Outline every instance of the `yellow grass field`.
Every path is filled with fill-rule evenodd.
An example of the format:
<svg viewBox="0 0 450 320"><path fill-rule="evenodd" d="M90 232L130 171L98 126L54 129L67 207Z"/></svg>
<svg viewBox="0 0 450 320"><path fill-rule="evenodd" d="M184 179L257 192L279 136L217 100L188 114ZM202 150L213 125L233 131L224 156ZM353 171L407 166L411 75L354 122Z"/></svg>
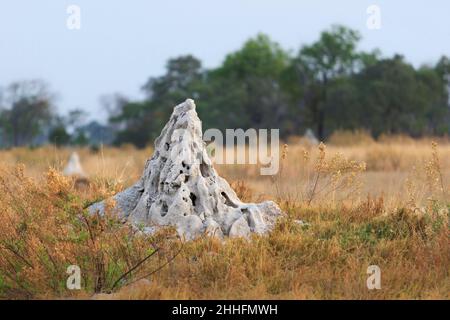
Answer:
<svg viewBox="0 0 450 320"><path fill-rule="evenodd" d="M450 189L450 142L443 140L432 143L432 139L414 140L408 138L385 137L376 142L370 139L351 141L335 137L326 145L313 146L300 139L291 139L282 146L280 172L275 176L261 176L257 165L220 165L215 168L229 181L242 199L248 201L271 199L279 203L287 215L268 236L254 236L252 240L232 239L222 242L207 237L182 244L169 228L153 236L143 235L112 217L88 216L83 208L128 186L139 178L146 160L152 153L152 148L138 150L129 145L118 148L78 149L82 165L89 176L89 185L77 186L73 180L59 174L73 149L51 148L0 150L0 297L4 299L31 298L184 299L450 299L450 252L449 229ZM82 277L82 290L66 289L67 269L69 265L80 265ZM381 289L369 290L366 284L369 265L378 265L381 270ZM300 219L308 225L297 224L294 219Z"/></svg>

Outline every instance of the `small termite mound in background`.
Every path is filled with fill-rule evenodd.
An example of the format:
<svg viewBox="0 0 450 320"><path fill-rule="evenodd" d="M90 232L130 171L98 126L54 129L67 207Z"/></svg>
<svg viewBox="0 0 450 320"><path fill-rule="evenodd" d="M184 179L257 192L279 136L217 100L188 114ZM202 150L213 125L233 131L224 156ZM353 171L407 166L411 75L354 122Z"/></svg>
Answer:
<svg viewBox="0 0 450 320"><path fill-rule="evenodd" d="M80 189L86 188L89 184L89 180L85 172L82 167L80 162L80 158L77 152L72 152L72 153L66 166L63 171L64 175L72 178L73 179L75 188Z"/></svg>

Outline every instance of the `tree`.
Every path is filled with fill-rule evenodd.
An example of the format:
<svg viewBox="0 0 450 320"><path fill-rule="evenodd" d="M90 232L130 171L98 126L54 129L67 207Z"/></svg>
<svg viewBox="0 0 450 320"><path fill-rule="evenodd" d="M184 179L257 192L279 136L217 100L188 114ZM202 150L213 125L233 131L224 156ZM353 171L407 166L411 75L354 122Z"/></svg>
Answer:
<svg viewBox="0 0 450 320"><path fill-rule="evenodd" d="M139 147L143 147L153 139L158 136L164 124L170 116L173 106L183 101L189 97L196 97L195 87L195 83L202 80L203 73L200 60L191 55L187 55L169 60L166 67L166 72L163 76L150 78L142 88L148 97L143 101L127 101L122 99L117 106L117 110L110 120L112 123L121 124L122 128L118 134L116 141L118 144L129 142L133 143Z"/></svg>
<svg viewBox="0 0 450 320"><path fill-rule="evenodd" d="M72 142L74 145L81 146L85 146L89 144L89 141L85 134L82 132L76 132L74 135L73 139L72 137Z"/></svg>
<svg viewBox="0 0 450 320"><path fill-rule="evenodd" d="M446 56L442 56L434 68L438 75L442 84L442 88L441 88L445 103L449 108L450 106L450 59Z"/></svg>
<svg viewBox="0 0 450 320"><path fill-rule="evenodd" d="M358 32L347 28L343 26L333 26L331 30L322 32L319 40L310 45L303 46L291 67L298 80L296 82L305 87L301 92L301 98L297 103L305 112L304 113L311 124L316 124L316 129L319 139L323 140L325 136L325 123L327 114L327 110L330 106L326 104L329 86L331 83L339 78L352 75L362 63L360 54L356 52L356 47L360 38Z"/></svg>
<svg viewBox="0 0 450 320"><path fill-rule="evenodd" d="M231 127L239 126L249 128L281 128L287 112L287 97L282 87L281 82L282 75L289 63L289 56L279 45L264 34L258 34L255 38L249 39L240 50L226 56L223 65L212 73L212 78L216 81L225 85L227 89L234 93L230 97L236 98L235 94L239 95L239 100L233 102L238 105L236 109L229 109L233 105L231 101L224 103L220 106L225 117L227 112L233 112L238 119ZM219 100L221 95L226 94L223 89L214 94Z"/></svg>
<svg viewBox="0 0 450 320"><path fill-rule="evenodd" d="M337 25L321 33L318 40L302 47L294 58L277 43L264 34L260 34L246 41L241 48L227 55L219 67L207 70L203 68L200 60L190 55L182 56L168 60L165 73L158 77L151 77L142 88L146 95L144 100L132 101L117 95L107 101L111 122L118 130L117 143L133 143L141 148L157 137L171 113L173 106L189 98L197 99L197 110L203 122L203 128L217 128L223 130L227 128L280 128L282 136L301 134L308 127L314 127L318 136L322 141L336 129L368 129L375 137L383 133L406 133L416 136L430 134L445 134L449 129L450 117L449 113L450 63L448 57L442 57L436 65L415 68L398 55L391 58L382 57L378 49L368 52L356 50L361 37L356 31Z"/></svg>
<svg viewBox="0 0 450 320"><path fill-rule="evenodd" d="M72 132L76 131L77 128L81 126L85 123L88 116L88 114L86 111L76 108L78 109L74 109L70 110L64 121L66 127Z"/></svg>
<svg viewBox="0 0 450 320"><path fill-rule="evenodd" d="M438 74L433 68L425 67L415 70L413 66L405 62L403 56L397 55L392 58L384 59L362 71L356 78L360 100L360 109L357 116L359 125L370 129L375 136L384 133L392 134L405 133L415 136L427 134L442 134L445 129L444 121L448 115L448 108L443 93L443 85Z"/></svg>
<svg viewBox="0 0 450 320"><path fill-rule="evenodd" d="M144 92L146 92L149 98L155 101L161 101L172 98L176 98L181 94L189 92L190 94L190 89L193 82L198 81L202 75L202 70L201 61L192 55L187 55L185 56L181 56L173 59L169 59L166 66L166 74L160 77L150 78L146 84L143 87Z"/></svg>
<svg viewBox="0 0 450 320"><path fill-rule="evenodd" d="M6 135L10 140L11 146L19 146L32 144L34 139L41 133L44 126L49 123L53 115L52 104L52 96L48 90L48 86L43 81L37 80L32 80L13 83L5 90L5 99L6 105L1 112L2 126Z"/></svg>
<svg viewBox="0 0 450 320"><path fill-rule="evenodd" d="M67 133L65 126L61 125L58 126L53 128L50 132L49 137L49 141L59 147L69 144L71 140L71 136Z"/></svg>

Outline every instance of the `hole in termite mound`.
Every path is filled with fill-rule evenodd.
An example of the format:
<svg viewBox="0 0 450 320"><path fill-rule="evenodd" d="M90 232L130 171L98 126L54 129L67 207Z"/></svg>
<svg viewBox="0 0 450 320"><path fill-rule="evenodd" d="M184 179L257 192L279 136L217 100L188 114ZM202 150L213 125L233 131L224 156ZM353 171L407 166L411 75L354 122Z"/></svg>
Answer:
<svg viewBox="0 0 450 320"><path fill-rule="evenodd" d="M221 192L221 194L225 199L225 203L226 205L231 207L236 208L239 206L235 204L230 200L230 199L228 195L224 192Z"/></svg>
<svg viewBox="0 0 450 320"><path fill-rule="evenodd" d="M197 196L193 193L191 192L190 194L190 198L192 202L193 206L197 205L196 204L196 202Z"/></svg>
<svg viewBox="0 0 450 320"><path fill-rule="evenodd" d="M209 169L208 171L208 167L203 161L200 165L200 170L202 177L204 177L205 178L210 176Z"/></svg>
<svg viewBox="0 0 450 320"><path fill-rule="evenodd" d="M162 202L161 211L161 216L164 217L168 212L168 206L166 202L164 201Z"/></svg>

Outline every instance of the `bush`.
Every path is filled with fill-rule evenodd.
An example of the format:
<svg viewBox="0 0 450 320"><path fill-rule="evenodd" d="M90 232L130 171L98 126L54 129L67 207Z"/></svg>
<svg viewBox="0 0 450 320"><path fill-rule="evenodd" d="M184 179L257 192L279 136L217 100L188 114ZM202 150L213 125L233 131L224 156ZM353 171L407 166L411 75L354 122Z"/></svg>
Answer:
<svg viewBox="0 0 450 320"><path fill-rule="evenodd" d="M0 220L0 296L11 298L40 298L48 296L62 296L88 294L95 292L108 292L149 274L164 262L160 258L148 259L157 252L163 250L161 241L165 236L164 232L154 236L148 236L122 222L109 213L102 216L88 214L85 206L88 200L82 200L73 188L73 184L71 180L58 174L55 170L49 170L46 177L46 183L40 183L24 176L22 165L12 170L3 168L0 172L0 205L3 209ZM82 291L77 293L66 288L67 268L71 265L80 266L82 279ZM102 191L93 189L89 197L102 197Z"/></svg>

